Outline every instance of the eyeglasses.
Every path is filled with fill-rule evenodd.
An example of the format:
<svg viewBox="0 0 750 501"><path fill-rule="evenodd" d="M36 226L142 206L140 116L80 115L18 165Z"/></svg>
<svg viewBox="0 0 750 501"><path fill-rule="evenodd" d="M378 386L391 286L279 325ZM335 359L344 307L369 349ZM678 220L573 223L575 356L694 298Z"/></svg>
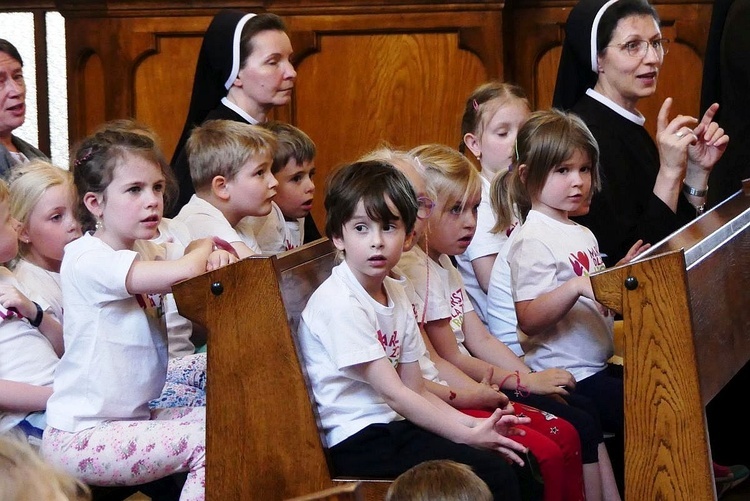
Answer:
<svg viewBox="0 0 750 501"><path fill-rule="evenodd" d="M646 55L649 47L653 48L657 57L662 57L668 53L670 40L665 38L650 41L644 40L633 40L607 47L616 47L626 51L629 56L639 58L644 58Z"/></svg>
<svg viewBox="0 0 750 501"><path fill-rule="evenodd" d="M418 197L417 200L418 207L417 216L420 219L425 219L429 218L433 209L435 205L434 201L427 197Z"/></svg>

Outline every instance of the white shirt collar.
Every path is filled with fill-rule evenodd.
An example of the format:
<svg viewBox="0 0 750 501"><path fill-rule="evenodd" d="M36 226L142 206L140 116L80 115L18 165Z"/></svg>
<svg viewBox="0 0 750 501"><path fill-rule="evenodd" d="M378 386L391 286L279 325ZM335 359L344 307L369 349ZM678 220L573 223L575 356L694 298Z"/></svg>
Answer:
<svg viewBox="0 0 750 501"><path fill-rule="evenodd" d="M230 109L234 111L242 117L249 123L253 125L259 124L259 121L255 119L251 116L245 111L235 104L230 101L227 97L223 97L221 101L223 105Z"/></svg>
<svg viewBox="0 0 750 501"><path fill-rule="evenodd" d="M638 125L644 126L645 122L645 117L639 113L635 114L625 109L610 99L591 88L586 91L587 95L603 104L625 118Z"/></svg>

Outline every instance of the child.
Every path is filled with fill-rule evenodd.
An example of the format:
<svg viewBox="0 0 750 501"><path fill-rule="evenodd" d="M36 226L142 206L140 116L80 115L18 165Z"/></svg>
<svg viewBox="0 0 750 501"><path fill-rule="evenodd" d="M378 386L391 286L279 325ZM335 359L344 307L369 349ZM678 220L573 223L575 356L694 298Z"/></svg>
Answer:
<svg viewBox="0 0 750 501"><path fill-rule="evenodd" d="M0 492L4 501L26 501L30 500L47 501L86 501L92 499L88 487L73 477L58 471L42 459L34 449L20 439L10 436L0 436Z"/></svg>
<svg viewBox="0 0 750 501"><path fill-rule="evenodd" d="M263 218L248 217L239 223L243 226L249 223L262 251L268 253L279 253L302 245L305 240L305 218L310 214L315 186L312 179L315 172L314 160L316 152L314 143L303 131L291 125L275 120L262 125L275 134L277 141L271 172L278 181L277 192L272 203L273 209L269 215Z"/></svg>
<svg viewBox="0 0 750 501"><path fill-rule="evenodd" d="M179 258L156 261L143 260L133 249L137 240L153 239L162 215L166 164L150 136L106 127L84 140L75 153L72 169L84 228L95 220L95 230L66 245L61 270L63 295L65 351L55 371L54 392L47 404L47 425L41 449L48 461L92 485L133 485L147 482L179 472L189 471L182 492L181 500L204 500L205 458L205 407L149 410L148 404L164 387L167 364L166 335L161 318L160 293L168 292L172 284L236 260L227 251L215 250L216 244L209 239L194 241Z"/></svg>
<svg viewBox="0 0 750 501"><path fill-rule="evenodd" d="M387 276L400 257L407 234L411 233L417 213L417 200L408 180L390 165L380 162L363 162L347 165L333 174L326 189L326 233L343 255L344 261L333 269L332 275L312 295L302 314L299 331L299 339L302 357L310 381L330 456L333 473L337 475L393 478L426 459L452 459L472 466L498 499L521 499L515 472L496 450L520 465L524 464L518 456L525 448L506 436L518 433L512 426L529 421L497 410L487 419L476 419L460 413L425 391L418 360L424 349L404 288ZM516 469L520 475L528 475L525 470ZM535 487L529 480L529 490Z"/></svg>
<svg viewBox="0 0 750 501"><path fill-rule="evenodd" d="M491 270L497 254L513 228L514 220L507 227L495 229L495 216L490 203L490 185L497 176L504 178L510 169L517 131L530 114L530 107L523 89L511 84L493 81L481 85L473 91L467 100L462 120L462 142L458 150L465 154L467 147L480 163L481 199L477 214L477 227L474 237L464 252L455 257L457 266L475 311L484 324L488 326L487 297Z"/></svg>
<svg viewBox="0 0 750 501"><path fill-rule="evenodd" d="M425 330L437 352L479 382L490 366L494 370L492 382L501 388L513 391L509 396L512 401L527 404L569 421L577 430L581 439L585 489L587 499L600 499L604 487L604 498L617 499L608 456L603 444L603 437L593 404L587 400L571 394L565 389L575 387L575 381L569 372L556 368L535 372L488 332L465 297L460 275L450 261L450 257L461 253L469 244L476 228L476 209L479 203L481 190L478 173L466 158L454 149L441 145L425 145L412 150L425 170L424 176L436 195L437 204L430 217L427 230L419 245L403 256L399 265L411 280L418 294L426 301Z"/></svg>
<svg viewBox="0 0 750 501"><path fill-rule="evenodd" d="M245 216L266 216L271 212L273 199L278 183L271 173L271 166L276 143L273 133L259 126L226 120L210 120L193 130L187 143L187 148L191 175L196 192L175 218L189 228L192 239L216 236L230 243L241 259L262 251L253 234L238 231L236 227Z"/></svg>
<svg viewBox="0 0 750 501"><path fill-rule="evenodd" d="M19 291L19 284L8 268L0 267L0 434L16 428L28 437L41 438L41 433L46 425L44 411L47 400L51 394L54 372L58 362L58 357L53 346L62 347L62 334L59 323L39 305L31 301ZM18 248L18 240L14 222L10 213L8 188L4 181L0 181L0 262L6 262L15 258Z"/></svg>
<svg viewBox="0 0 750 501"><path fill-rule="evenodd" d="M552 419L550 415L530 406L513 404L514 414L529 417L531 421L527 424L518 426L527 433L514 439L528 447L538 461L541 475L544 481L544 497L546 501L583 498L584 492L583 486L580 439L574 427L564 419ZM488 417L494 409L506 407L509 402L507 396L498 390L497 385L491 385L492 370L479 382L472 379L460 369L441 357L435 350L424 330L419 328L427 349L419 361L427 389L449 404L474 417ZM430 197L422 174L415 158L407 153L393 150L387 147L383 147L368 154L359 160L375 160L386 161L401 171L409 180L418 197L419 207L414 229L404 250L409 251L422 237L434 203ZM412 304L415 316L421 328L423 323L420 316L426 314L424 302L420 299L410 281L398 268L394 267L390 276L401 281Z"/></svg>
<svg viewBox="0 0 750 501"><path fill-rule="evenodd" d="M486 484L467 465L448 460L429 460L411 468L396 478L389 488L386 496L385 501L492 501L493 497Z"/></svg>
<svg viewBox="0 0 750 501"><path fill-rule="evenodd" d="M63 323L62 294L59 271L65 244L81 236L81 227L75 216L75 189L70 172L38 159L16 167L11 171L10 200L12 216L18 221L19 257L15 262L13 272L30 299L37 302L47 314L61 324ZM152 407L175 407L205 405L205 354L195 355L182 355L185 345L190 343L192 323L179 315L172 294L164 294L163 307L168 331L170 358L167 382L163 391ZM157 254L163 258L165 247L139 242L137 248L142 257L153 260ZM111 131L117 129L146 133L147 129L126 126L127 121L117 120L107 124ZM58 346L54 346L58 356L63 354L61 326ZM158 226L160 230L168 223L163 219ZM163 231L159 238L166 239Z"/></svg>
<svg viewBox="0 0 750 501"><path fill-rule="evenodd" d="M31 298L39 304L48 315L62 325L63 314L61 286L59 272L65 245L81 236L81 228L75 213L75 190L70 172L39 159L14 167L10 174L10 207L12 216L18 223L19 255L13 266L13 272ZM63 346L55 346L58 355L62 354Z"/></svg>

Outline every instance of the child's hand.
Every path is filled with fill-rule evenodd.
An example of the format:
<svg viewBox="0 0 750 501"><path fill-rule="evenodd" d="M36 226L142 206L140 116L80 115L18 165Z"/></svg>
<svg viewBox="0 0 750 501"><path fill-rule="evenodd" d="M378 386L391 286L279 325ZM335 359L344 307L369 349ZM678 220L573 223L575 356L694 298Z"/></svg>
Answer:
<svg viewBox="0 0 750 501"><path fill-rule="evenodd" d="M633 260L636 257L651 247L651 244L644 244L643 240L639 239L629 250L627 254L623 258L617 262L615 266L618 266L626 264Z"/></svg>
<svg viewBox="0 0 750 501"><path fill-rule="evenodd" d="M0 304L7 309L15 311L24 317L34 319L37 313L36 305L13 285L6 283L0 283Z"/></svg>
<svg viewBox="0 0 750 501"><path fill-rule="evenodd" d="M223 249L215 250L208 256L206 266L206 271L211 271L236 262L238 261L236 254L232 254L227 251Z"/></svg>
<svg viewBox="0 0 750 501"><path fill-rule="evenodd" d="M521 380L521 385L525 386L527 390L534 394L545 395L568 395L566 388L575 389L576 381L572 374L566 370L558 368L550 368L538 372L534 372L524 375Z"/></svg>
<svg viewBox="0 0 750 501"><path fill-rule="evenodd" d="M488 384L477 383L470 388L465 390L456 390L460 394L465 394L465 398L462 398L462 407L466 408L495 409L499 408L503 409L510 405L508 397L503 393Z"/></svg>
<svg viewBox="0 0 750 501"><path fill-rule="evenodd" d="M238 254L235 248L228 242L218 237L214 236L213 238L214 246L214 250L223 250L228 252L236 258L236 260L231 262L236 262L239 258Z"/></svg>
<svg viewBox="0 0 750 501"><path fill-rule="evenodd" d="M207 257L214 249L215 244L212 238L202 238L191 241L186 247L185 250L185 255L193 253L205 253Z"/></svg>
<svg viewBox="0 0 750 501"><path fill-rule="evenodd" d="M465 392L467 395L464 408L502 409L509 409L508 413L513 413L513 408L508 398L500 389L498 385L491 383L494 372L494 367L488 364L485 374L481 382L473 386Z"/></svg>
<svg viewBox="0 0 750 501"><path fill-rule="evenodd" d="M523 466L524 462L517 453L526 453L528 448L508 437L525 435L525 431L516 427L517 425L530 423L530 418L506 414L502 411L498 409L488 418L481 421L476 427L471 430L471 436L469 444L475 446L500 452L504 456L511 461Z"/></svg>

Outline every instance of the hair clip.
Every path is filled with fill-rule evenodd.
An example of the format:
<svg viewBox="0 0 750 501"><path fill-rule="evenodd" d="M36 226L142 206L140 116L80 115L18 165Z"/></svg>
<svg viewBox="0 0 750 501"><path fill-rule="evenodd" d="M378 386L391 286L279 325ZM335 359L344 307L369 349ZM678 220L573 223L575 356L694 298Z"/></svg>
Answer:
<svg viewBox="0 0 750 501"><path fill-rule="evenodd" d="M89 160L90 160L93 155L94 151L92 147L86 154L79 158L74 161L74 167L78 167Z"/></svg>
<svg viewBox="0 0 750 501"><path fill-rule="evenodd" d="M474 99L473 102L473 107L475 111L478 111L479 107L479 105L476 99Z"/></svg>

